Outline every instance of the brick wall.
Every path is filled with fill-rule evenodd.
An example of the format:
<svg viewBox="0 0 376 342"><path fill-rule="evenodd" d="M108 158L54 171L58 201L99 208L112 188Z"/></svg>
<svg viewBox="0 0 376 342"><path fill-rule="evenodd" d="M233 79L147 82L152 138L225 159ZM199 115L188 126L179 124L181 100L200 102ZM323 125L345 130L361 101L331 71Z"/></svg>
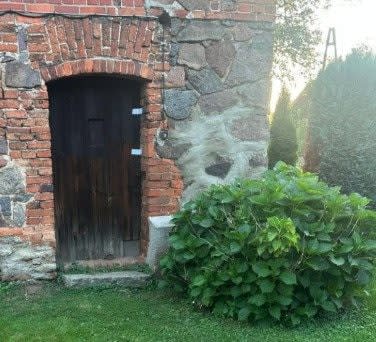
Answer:
<svg viewBox="0 0 376 342"><path fill-rule="evenodd" d="M172 16L183 18L188 17L192 19L233 19L237 20L274 21L275 9L275 0L3 0L0 4L0 11L10 10L19 11L25 11L33 13L44 13L77 14L83 15L92 14L130 16L148 16L157 15L162 7L167 9Z"/></svg>
<svg viewBox="0 0 376 342"><path fill-rule="evenodd" d="M168 129L172 132L184 133L185 139L194 140L179 125L183 123L172 115L166 120L162 118L162 72L165 68L169 89L178 94L187 94L186 81L192 71L191 66L177 65L175 47L186 46L188 41L180 40L179 35L186 26L192 25L193 29L201 30L202 19L208 19L208 30L197 44L204 48L219 39L206 37L212 25L225 35L234 35L230 43L241 47L246 46L252 38L269 40L270 24L274 18L274 0L237 1L233 0L210 1L196 0L189 1L153 0L1 0L0 11L12 11L0 17L0 71L1 75L0 94L0 245L8 254L0 252L0 278L48 278L54 275L54 248L55 244L50 131L48 119L49 107L46 82L73 75L97 73L114 74L135 77L143 81L143 101L147 114L142 122L141 141L143 151L142 168L146 176L143 184L141 250L145 255L148 241L147 217L158 215L167 215L177 211L184 190L187 186L188 173L193 164L176 156L175 146L169 146L171 140L161 147L156 141L161 130ZM165 65L162 64L162 29L155 16L160 15L163 9L175 17L171 31L166 33L169 49L165 56ZM44 246L45 263L51 266L44 271L35 271L32 254L33 248ZM265 63L262 78L268 78L269 58L264 62L264 54L259 54L260 63ZM22 259L21 248L30 250L29 262ZM10 260L24 267L13 275L13 263L6 264ZM257 87L259 92L267 93L268 81ZM245 26L237 22L263 23L261 25ZM208 95L196 90L196 100ZM222 18L232 20L230 24L221 22ZM264 127L264 122L253 121ZM183 78L179 81L175 80L180 74ZM190 127L190 135L195 130ZM249 146L248 142L240 146ZM69 17L59 14L74 15ZM268 49L265 54L271 55ZM4 269L10 272L7 276Z"/></svg>

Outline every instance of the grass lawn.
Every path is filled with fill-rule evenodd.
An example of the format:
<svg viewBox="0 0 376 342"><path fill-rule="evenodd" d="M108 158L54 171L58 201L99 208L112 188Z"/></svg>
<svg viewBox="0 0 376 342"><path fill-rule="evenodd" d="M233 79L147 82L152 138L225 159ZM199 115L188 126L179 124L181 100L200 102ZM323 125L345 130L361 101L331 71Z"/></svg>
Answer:
<svg viewBox="0 0 376 342"><path fill-rule="evenodd" d="M367 300L366 308L358 312L354 311L338 317L324 317L315 322L306 323L297 328L288 328L278 325L269 324L253 325L242 324L229 320L222 320L194 310L188 303L172 295L153 290L132 291L120 288L108 289L65 289L55 284L45 284L41 287L21 285L4 290L0 283L0 341L131 341L254 341L321 341L376 341L376 288Z"/></svg>

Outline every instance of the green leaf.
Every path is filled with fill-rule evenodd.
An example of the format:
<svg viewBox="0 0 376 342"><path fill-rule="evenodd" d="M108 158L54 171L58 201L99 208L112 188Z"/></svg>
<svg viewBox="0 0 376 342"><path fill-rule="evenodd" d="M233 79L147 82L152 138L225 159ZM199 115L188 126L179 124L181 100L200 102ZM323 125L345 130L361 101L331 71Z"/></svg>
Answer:
<svg viewBox="0 0 376 342"><path fill-rule="evenodd" d="M318 252L319 254L323 254L327 253L332 250L333 246L333 244L329 243L319 243L318 248Z"/></svg>
<svg viewBox="0 0 376 342"><path fill-rule="evenodd" d="M230 251L233 255L234 254L238 253L241 249L241 245L239 243L235 242L231 242L230 247Z"/></svg>
<svg viewBox="0 0 376 342"><path fill-rule="evenodd" d="M184 252L182 256L184 260L188 261L194 259L195 257L195 255L189 252Z"/></svg>
<svg viewBox="0 0 376 342"><path fill-rule="evenodd" d="M252 269L255 273L261 277L265 277L269 276L272 272L269 268L267 264L264 262L256 262L256 263L252 265Z"/></svg>
<svg viewBox="0 0 376 342"><path fill-rule="evenodd" d="M300 317L294 314L293 313L290 317L291 321L294 326L298 325L302 322L301 321Z"/></svg>
<svg viewBox="0 0 376 342"><path fill-rule="evenodd" d="M194 278L193 277L192 284L194 286L201 286L205 284L206 283L206 279L203 275L199 275Z"/></svg>
<svg viewBox="0 0 376 342"><path fill-rule="evenodd" d="M211 205L208 209L209 214L214 218L216 219L218 216L218 211L217 207L212 206Z"/></svg>
<svg viewBox="0 0 376 342"><path fill-rule="evenodd" d="M237 285L241 283L243 280L244 279L240 276L232 278L233 283L237 284Z"/></svg>
<svg viewBox="0 0 376 342"><path fill-rule="evenodd" d="M310 286L309 289L309 291L311 295L317 303L322 303L327 299L328 295L326 291L322 289L321 289L317 286Z"/></svg>
<svg viewBox="0 0 376 342"><path fill-rule="evenodd" d="M296 275L291 271L285 271L281 273L279 277L284 283L288 285L292 285L297 284Z"/></svg>
<svg viewBox="0 0 376 342"><path fill-rule="evenodd" d="M268 231L267 234L267 239L269 242L273 241L277 236L279 234L275 231Z"/></svg>
<svg viewBox="0 0 376 342"><path fill-rule="evenodd" d="M327 311L330 312L335 312L333 313L337 312L337 309L335 305L332 301L326 301L322 303L321 304L322 308Z"/></svg>
<svg viewBox="0 0 376 342"><path fill-rule="evenodd" d="M330 266L328 262L324 259L321 257L314 257L307 261L307 264L313 269L317 271L322 271L327 270Z"/></svg>
<svg viewBox="0 0 376 342"><path fill-rule="evenodd" d="M307 288L310 284L310 280L309 276L305 271L305 273L298 276L299 283L305 288Z"/></svg>
<svg viewBox="0 0 376 342"><path fill-rule="evenodd" d="M239 233L247 235L250 234L251 230L251 226L248 224L244 224L242 225L237 229Z"/></svg>
<svg viewBox="0 0 376 342"><path fill-rule="evenodd" d="M371 277L370 273L368 271L364 270L360 270L357 274L356 278L358 283L359 284L364 285L368 285L370 281Z"/></svg>
<svg viewBox="0 0 376 342"><path fill-rule="evenodd" d="M201 287L196 287L192 289L191 288L190 295L193 297L198 297L201 293Z"/></svg>
<svg viewBox="0 0 376 342"><path fill-rule="evenodd" d="M248 318L250 314L250 312L249 308L243 308L239 310L238 316L238 320L241 321L246 321Z"/></svg>
<svg viewBox="0 0 376 342"><path fill-rule="evenodd" d="M169 239L170 245L171 245L173 249L180 250L185 248L185 243L180 237L176 235L172 235Z"/></svg>
<svg viewBox="0 0 376 342"><path fill-rule="evenodd" d="M329 258L332 263L338 266L342 266L345 262L345 259L342 257L334 257L332 254Z"/></svg>
<svg viewBox="0 0 376 342"><path fill-rule="evenodd" d="M250 297L248 301L251 304L255 305L259 307L263 305L266 301L266 296L265 298L264 294L257 294L255 295Z"/></svg>
<svg viewBox="0 0 376 342"><path fill-rule="evenodd" d="M308 318L312 317L316 315L318 311L317 307L316 307L312 305L306 304L304 308L304 313Z"/></svg>
<svg viewBox="0 0 376 342"><path fill-rule="evenodd" d="M244 261L245 262L241 262L241 263L236 265L236 271L239 273L245 273L249 268L248 264Z"/></svg>
<svg viewBox="0 0 376 342"><path fill-rule="evenodd" d="M280 320L281 316L281 308L278 306L273 306L268 309L268 310L271 316L275 318L276 320Z"/></svg>
<svg viewBox="0 0 376 342"><path fill-rule="evenodd" d="M260 288L262 293L272 293L275 287L275 285L271 280L267 279L263 279L258 281L257 282Z"/></svg>
<svg viewBox="0 0 376 342"><path fill-rule="evenodd" d="M279 296L277 301L282 305L287 306L291 304L293 300L291 297L289 297Z"/></svg>
<svg viewBox="0 0 376 342"><path fill-rule="evenodd" d="M362 246L364 250L369 251L373 250L376 251L376 240L367 240L369 241L365 241Z"/></svg>
<svg viewBox="0 0 376 342"><path fill-rule="evenodd" d="M200 226L205 227L203 228L208 228L212 226L213 226L214 222L211 218L207 218L205 219L200 222Z"/></svg>

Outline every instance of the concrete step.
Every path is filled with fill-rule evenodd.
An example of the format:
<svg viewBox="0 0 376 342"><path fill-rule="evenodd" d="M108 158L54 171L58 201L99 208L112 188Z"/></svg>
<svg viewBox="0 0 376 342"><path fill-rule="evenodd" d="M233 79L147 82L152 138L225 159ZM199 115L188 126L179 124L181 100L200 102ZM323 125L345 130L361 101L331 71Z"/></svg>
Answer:
<svg viewBox="0 0 376 342"><path fill-rule="evenodd" d="M107 285L119 285L132 288L140 288L145 287L148 283L150 279L150 275L148 274L136 271L124 271L120 272L99 273L91 274L64 274L62 278L64 285L68 287L81 287Z"/></svg>

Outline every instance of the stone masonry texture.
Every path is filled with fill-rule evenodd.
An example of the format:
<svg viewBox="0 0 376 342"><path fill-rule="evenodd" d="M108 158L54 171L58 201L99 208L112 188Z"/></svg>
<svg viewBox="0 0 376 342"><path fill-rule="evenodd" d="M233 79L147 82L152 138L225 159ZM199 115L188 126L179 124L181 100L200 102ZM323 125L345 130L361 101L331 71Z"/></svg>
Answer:
<svg viewBox="0 0 376 342"><path fill-rule="evenodd" d="M148 217L172 215L186 201L212 183L227 183L238 177L257 177L265 170L268 133L267 117L270 87L275 0L45 0L2 0L0 4L0 279L50 279L56 276L53 178L47 83L52 80L76 75L97 73L135 78L143 82L142 99L145 112L141 125L142 169L144 176L142 187L142 228L140 240L142 255L146 255L148 244ZM165 10L171 17L171 27L163 28L157 19Z"/></svg>

